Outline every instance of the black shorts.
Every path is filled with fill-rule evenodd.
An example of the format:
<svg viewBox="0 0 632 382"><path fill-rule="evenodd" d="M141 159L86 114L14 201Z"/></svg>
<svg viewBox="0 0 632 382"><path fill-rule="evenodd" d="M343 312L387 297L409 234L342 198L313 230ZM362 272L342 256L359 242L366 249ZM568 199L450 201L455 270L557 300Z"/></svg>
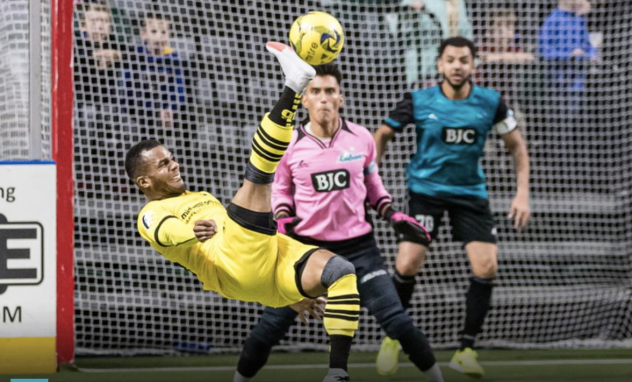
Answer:
<svg viewBox="0 0 632 382"><path fill-rule="evenodd" d="M409 214L426 227L433 239L437 236L441 219L447 210L450 221L454 240L463 242L464 246L473 241L497 244L497 230L495 221L490 209L489 200L468 196L438 198L409 192ZM404 236L401 241L418 242L415 238Z"/></svg>

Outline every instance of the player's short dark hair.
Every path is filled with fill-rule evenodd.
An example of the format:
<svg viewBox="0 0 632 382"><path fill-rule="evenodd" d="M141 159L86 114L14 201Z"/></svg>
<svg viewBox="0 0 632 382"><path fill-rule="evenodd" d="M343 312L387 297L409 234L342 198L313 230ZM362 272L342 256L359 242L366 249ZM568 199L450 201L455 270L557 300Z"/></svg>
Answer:
<svg viewBox="0 0 632 382"><path fill-rule="evenodd" d="M334 63L329 63L323 65L315 66L316 74L318 76L333 76L337 81L339 87L342 87L342 73L339 67Z"/></svg>
<svg viewBox="0 0 632 382"><path fill-rule="evenodd" d="M438 49L438 57L441 58L445 50L448 46L459 47L467 47L469 48L473 58L477 58L477 49L473 41L461 36L455 36L457 37L452 37L442 40L440 45Z"/></svg>
<svg viewBox="0 0 632 382"><path fill-rule="evenodd" d="M162 146L162 143L154 139L147 139L139 142L133 146L127 151L125 161L125 170L129 178L134 181L137 176L138 170L143 165L143 161L142 156L143 152L147 151L159 146Z"/></svg>

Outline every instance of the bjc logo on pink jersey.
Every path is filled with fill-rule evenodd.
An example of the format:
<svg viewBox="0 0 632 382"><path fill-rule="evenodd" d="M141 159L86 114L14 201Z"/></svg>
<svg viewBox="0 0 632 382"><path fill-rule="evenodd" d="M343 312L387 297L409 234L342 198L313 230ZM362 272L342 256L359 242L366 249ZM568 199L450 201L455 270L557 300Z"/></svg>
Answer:
<svg viewBox="0 0 632 382"><path fill-rule="evenodd" d="M349 180L350 176L348 171L343 169L344 170L336 170L313 174L311 175L314 188L317 192L327 192L346 189L349 188Z"/></svg>

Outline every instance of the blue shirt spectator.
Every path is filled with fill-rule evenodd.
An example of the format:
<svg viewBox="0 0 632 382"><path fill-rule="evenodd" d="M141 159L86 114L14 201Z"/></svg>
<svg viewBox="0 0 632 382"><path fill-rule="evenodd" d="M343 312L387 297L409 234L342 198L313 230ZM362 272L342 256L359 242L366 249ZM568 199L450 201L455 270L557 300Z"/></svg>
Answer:
<svg viewBox="0 0 632 382"><path fill-rule="evenodd" d="M587 25L582 15L576 13L572 7L564 7L564 2L560 2L560 6L547 17L540 31L539 38L539 52L543 59L549 62L551 73L561 91L568 92L583 92L584 88L585 72L583 68L587 60L596 60L597 50L591 45Z"/></svg>
<svg viewBox="0 0 632 382"><path fill-rule="evenodd" d="M172 127L174 115L180 111L185 102L184 78L182 63L177 52L169 47L170 27L169 21L156 14L148 14L145 19L141 35L144 45L138 46L129 66L123 73L124 81L123 81L125 101L130 113L140 121L153 126L158 120L163 127Z"/></svg>
<svg viewBox="0 0 632 382"><path fill-rule="evenodd" d="M124 73L126 96L129 106L140 107L153 110L169 109L174 112L179 110L185 99L183 69L178 53L168 48L163 51L163 55L155 56L150 53L145 45L136 47L136 62Z"/></svg>

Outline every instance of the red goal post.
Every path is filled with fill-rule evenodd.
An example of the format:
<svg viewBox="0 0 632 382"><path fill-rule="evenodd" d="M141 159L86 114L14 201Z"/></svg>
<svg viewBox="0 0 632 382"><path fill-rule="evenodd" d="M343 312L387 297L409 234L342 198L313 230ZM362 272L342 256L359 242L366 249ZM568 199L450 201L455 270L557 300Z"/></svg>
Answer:
<svg viewBox="0 0 632 382"><path fill-rule="evenodd" d="M74 224L73 201L73 72L72 64L73 46L73 0L51 0L51 102L52 143L53 159L57 165L57 345L57 364L74 362L75 348L74 313Z"/></svg>

